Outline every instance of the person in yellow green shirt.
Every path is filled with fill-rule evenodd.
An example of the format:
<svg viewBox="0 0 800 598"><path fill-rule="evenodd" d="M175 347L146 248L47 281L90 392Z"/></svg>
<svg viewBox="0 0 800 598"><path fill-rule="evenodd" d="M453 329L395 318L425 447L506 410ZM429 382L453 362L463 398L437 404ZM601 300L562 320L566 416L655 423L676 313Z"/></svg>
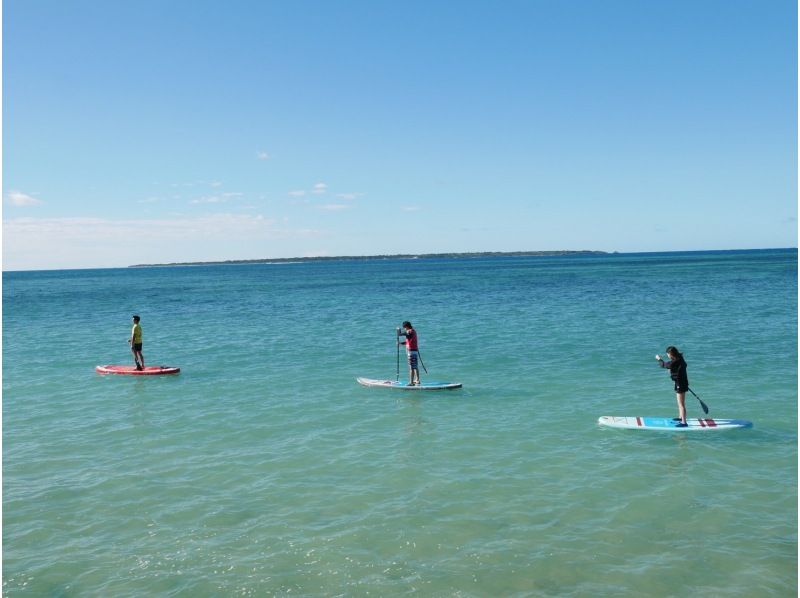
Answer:
<svg viewBox="0 0 800 598"><path fill-rule="evenodd" d="M144 360L142 352L142 330L140 324L140 316L134 314L133 319L133 325L130 338L128 341L131 346L131 349L133 353L136 366L136 370L140 371L144 369Z"/></svg>

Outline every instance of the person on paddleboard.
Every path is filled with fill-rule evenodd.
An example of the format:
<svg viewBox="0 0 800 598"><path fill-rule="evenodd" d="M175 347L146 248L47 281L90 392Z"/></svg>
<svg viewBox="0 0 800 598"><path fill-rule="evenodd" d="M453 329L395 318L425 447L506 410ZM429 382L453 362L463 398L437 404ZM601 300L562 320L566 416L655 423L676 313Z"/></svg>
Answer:
<svg viewBox="0 0 800 598"><path fill-rule="evenodd" d="M417 334L409 321L404 321L402 325L403 329L397 328L398 343L406 346L409 369L409 386L420 385L419 366L418 368L419 356ZM406 340L402 341L398 340L400 336L404 336Z"/></svg>
<svg viewBox="0 0 800 598"><path fill-rule="evenodd" d="M133 354L136 367L136 370L140 371L144 370L144 360L142 352L143 343L142 342L142 330L140 324L140 315L133 315L133 326L131 331L131 335L128 341L131 346L131 350Z"/></svg>
<svg viewBox="0 0 800 598"><path fill-rule="evenodd" d="M669 361L664 361L659 354L655 356L661 367L670 370L670 376L674 383L674 388L678 405L679 416L677 425L681 427L687 426L686 417L685 397L686 393L689 389L689 385L687 373L687 364L683 357L682 353L674 346L668 346L666 351Z"/></svg>

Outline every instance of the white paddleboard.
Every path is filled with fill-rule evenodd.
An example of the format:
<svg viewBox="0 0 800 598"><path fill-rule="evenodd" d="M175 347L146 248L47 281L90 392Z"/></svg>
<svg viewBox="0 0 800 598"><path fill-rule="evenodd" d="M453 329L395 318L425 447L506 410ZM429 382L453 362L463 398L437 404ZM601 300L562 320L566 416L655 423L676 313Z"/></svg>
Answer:
<svg viewBox="0 0 800 598"><path fill-rule="evenodd" d="M749 428L753 426L751 421L737 419L687 418L687 426L679 426L675 419L660 417L627 417L603 416L598 419L598 423L603 426L628 429L641 429L663 431L707 431Z"/></svg>
<svg viewBox="0 0 800 598"><path fill-rule="evenodd" d="M356 379L360 385L368 387L377 387L390 388L400 390L419 391L442 390L462 388L462 384L458 383L434 381L425 381L418 385L409 385L404 382L400 382L393 380L384 380L372 379L361 377Z"/></svg>

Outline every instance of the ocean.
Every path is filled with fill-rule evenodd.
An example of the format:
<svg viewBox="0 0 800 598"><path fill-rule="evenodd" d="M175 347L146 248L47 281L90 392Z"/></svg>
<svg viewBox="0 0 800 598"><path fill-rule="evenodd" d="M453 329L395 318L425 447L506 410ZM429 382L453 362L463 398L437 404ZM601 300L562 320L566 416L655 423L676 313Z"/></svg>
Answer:
<svg viewBox="0 0 800 598"><path fill-rule="evenodd" d="M522 257L462 257L3 273L3 595L8 596L358 596L793 597L797 595L797 250L782 250ZM677 408L670 378L653 357L675 344L686 357L691 387L710 408L710 417L750 419L754 428L721 432L663 433L598 427L599 415L676 416ZM462 390L414 393L358 386L355 377L406 379L405 358L398 363L395 329L406 319L417 329L427 379L462 382ZM127 342L133 313L141 315L146 365L180 366L175 377L98 376L96 364L133 364ZM703 416L696 399L687 395L689 417Z"/></svg>

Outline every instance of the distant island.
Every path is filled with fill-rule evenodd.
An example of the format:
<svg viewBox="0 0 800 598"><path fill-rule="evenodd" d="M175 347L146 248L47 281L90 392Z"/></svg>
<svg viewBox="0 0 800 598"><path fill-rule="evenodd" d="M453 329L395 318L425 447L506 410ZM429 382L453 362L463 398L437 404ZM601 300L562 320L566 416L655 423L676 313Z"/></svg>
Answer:
<svg viewBox="0 0 800 598"><path fill-rule="evenodd" d="M554 251L531 251L497 252L440 253L357 256L329 256L282 258L269 258L241 260L160 263L132 265L128 268L186 266L240 265L315 262L352 261L384 260L399 259L427 259L460 258L511 257L538 257L561 256L596 255L609 255L608 252L583 250L556 250Z"/></svg>

